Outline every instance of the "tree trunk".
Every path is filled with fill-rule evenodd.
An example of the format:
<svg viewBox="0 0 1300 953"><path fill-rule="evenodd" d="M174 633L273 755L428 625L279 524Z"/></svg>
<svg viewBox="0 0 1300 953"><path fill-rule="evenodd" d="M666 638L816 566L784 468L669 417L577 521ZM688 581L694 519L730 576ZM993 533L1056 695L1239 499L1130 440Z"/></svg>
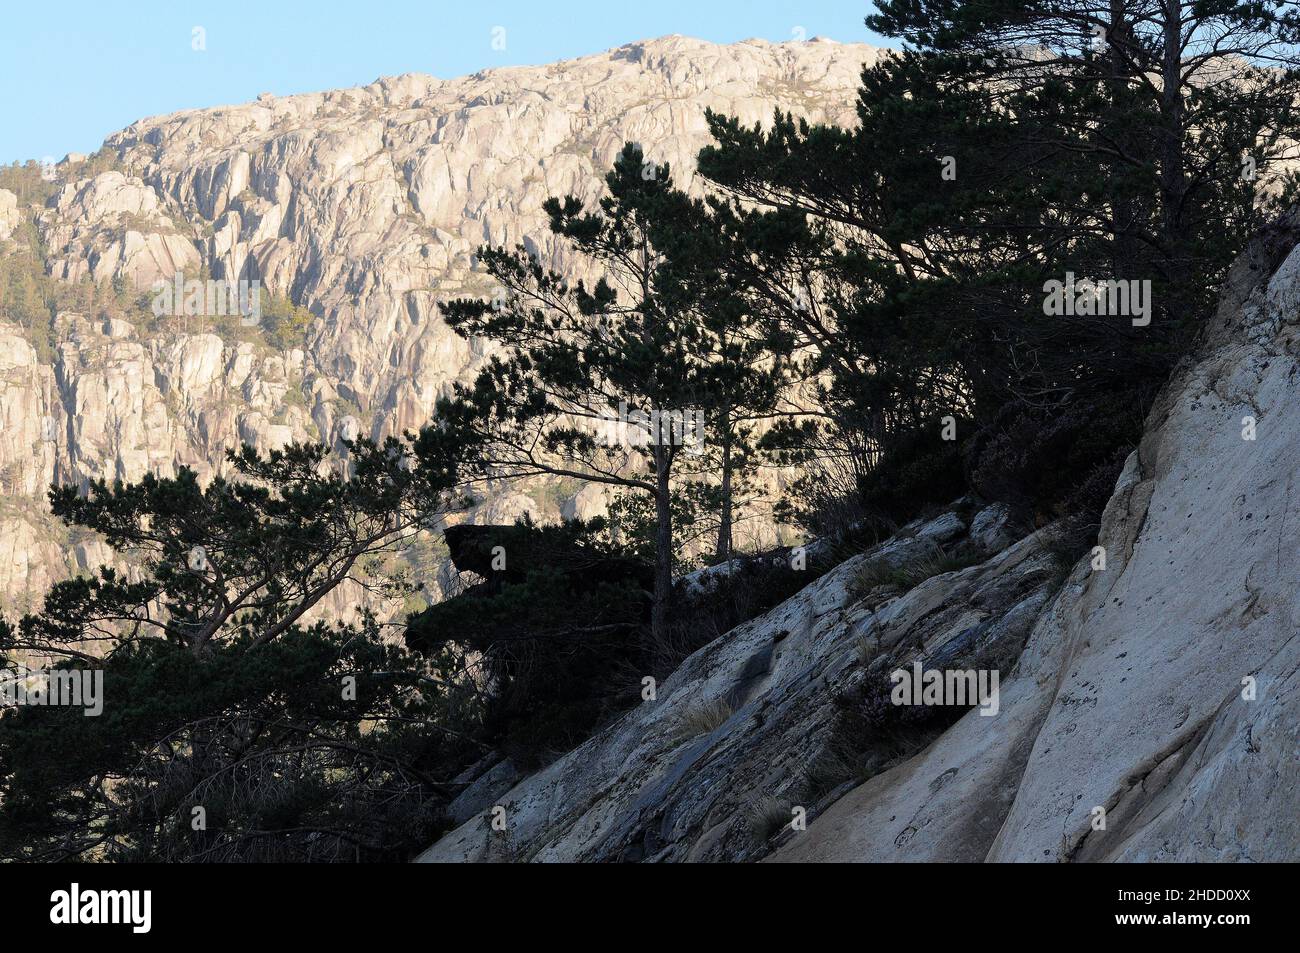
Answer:
<svg viewBox="0 0 1300 953"><path fill-rule="evenodd" d="M719 562L730 558L732 550L732 526L733 514L732 491L732 440L730 427L726 422L724 416L721 470L721 504L720 521L715 556Z"/></svg>
<svg viewBox="0 0 1300 953"><path fill-rule="evenodd" d="M1124 48L1132 46L1132 33L1125 19L1125 0L1110 0L1110 21L1108 33L1110 48L1110 83L1112 113L1109 134L1125 153L1133 156L1131 129L1134 98L1128 83L1130 69L1125 59ZM1111 204L1114 233L1113 240L1112 277L1123 280L1137 259L1138 245L1133 232L1137 217L1136 203L1122 180L1133 173L1123 160L1116 160L1114 181L1118 180L1111 195Z"/></svg>
<svg viewBox="0 0 1300 953"><path fill-rule="evenodd" d="M652 634L658 641L666 637L668 621L671 606L673 538L670 489L669 449L661 443L654 448L654 458L656 469L656 555L652 612Z"/></svg>
<svg viewBox="0 0 1300 953"><path fill-rule="evenodd" d="M1186 195L1186 180L1183 151L1183 103L1181 91L1181 54L1182 0L1163 0L1165 18L1163 26L1164 40L1162 73L1161 119L1159 136L1162 215L1161 232L1170 250L1169 276L1175 285L1183 276L1182 205Z"/></svg>

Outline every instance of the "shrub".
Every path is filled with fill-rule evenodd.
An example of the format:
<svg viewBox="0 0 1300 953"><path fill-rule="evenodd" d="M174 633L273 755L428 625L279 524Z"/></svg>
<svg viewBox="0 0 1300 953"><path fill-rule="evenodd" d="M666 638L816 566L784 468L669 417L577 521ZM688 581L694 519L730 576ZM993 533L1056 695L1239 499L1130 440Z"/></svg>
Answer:
<svg viewBox="0 0 1300 953"><path fill-rule="evenodd" d="M857 454L835 454L822 459L809 460L804 467L804 473L795 480L786 496L775 507L774 514L779 521L796 526L812 538L831 540L844 538L858 530L870 517L861 498L859 483L867 468L867 461Z"/></svg>
<svg viewBox="0 0 1300 953"><path fill-rule="evenodd" d="M1107 496L1114 477L1108 475L1140 438L1143 418L1151 396L1144 391L1128 391L1073 403L1059 408L1039 408L1017 402L1005 405L989 425L974 436L966 453L971 486L985 498L1033 507L1040 525L1058 516L1069 516L1078 506L1099 512L1098 497Z"/></svg>
<svg viewBox="0 0 1300 953"><path fill-rule="evenodd" d="M963 470L962 440L944 440L938 426L899 436L883 454L878 465L859 481L859 495L865 509L879 517L902 523L913 519L927 506L946 503L967 493L967 486ZM957 436L969 432L972 425L962 419L957 422Z"/></svg>

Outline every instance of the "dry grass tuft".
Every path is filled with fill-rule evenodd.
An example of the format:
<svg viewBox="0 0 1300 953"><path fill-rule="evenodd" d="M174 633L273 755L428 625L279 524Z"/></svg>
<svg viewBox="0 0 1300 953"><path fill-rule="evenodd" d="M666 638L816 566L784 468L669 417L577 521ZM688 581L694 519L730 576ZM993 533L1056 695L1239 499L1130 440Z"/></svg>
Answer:
<svg viewBox="0 0 1300 953"><path fill-rule="evenodd" d="M763 796L750 802L748 806L749 826L756 839L760 842L764 842L777 834L791 823L793 817L791 804L786 800L770 796Z"/></svg>
<svg viewBox="0 0 1300 953"><path fill-rule="evenodd" d="M720 698L695 704L686 711L677 727L677 735L682 741L713 732L730 718L735 711L725 699Z"/></svg>

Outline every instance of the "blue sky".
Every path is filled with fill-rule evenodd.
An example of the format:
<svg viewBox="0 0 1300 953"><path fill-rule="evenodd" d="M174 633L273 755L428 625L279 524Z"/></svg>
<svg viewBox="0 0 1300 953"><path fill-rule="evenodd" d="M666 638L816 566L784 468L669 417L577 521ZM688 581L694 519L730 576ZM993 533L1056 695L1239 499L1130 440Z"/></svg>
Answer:
<svg viewBox="0 0 1300 953"><path fill-rule="evenodd" d="M75 0L66 2L8 4L0 20L0 84L6 102L0 110L0 163L94 151L107 135L142 117L185 109L248 101L264 91L279 95L367 84L381 76L423 71L446 79L494 66L544 63L596 52L635 40L675 33L726 43L754 37L777 41L821 35L845 42L883 42L862 24L872 5L864 0L604 0L512 0L299 2L226 0L222 2ZM492 49L493 28L504 27L505 50ZM193 50L194 27L203 28L205 50Z"/></svg>

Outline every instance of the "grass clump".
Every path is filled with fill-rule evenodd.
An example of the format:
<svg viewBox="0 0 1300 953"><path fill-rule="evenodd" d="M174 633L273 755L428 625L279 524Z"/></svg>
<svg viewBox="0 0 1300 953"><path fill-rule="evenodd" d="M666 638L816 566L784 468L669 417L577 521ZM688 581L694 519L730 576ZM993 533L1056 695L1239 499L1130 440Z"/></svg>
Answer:
<svg viewBox="0 0 1300 953"><path fill-rule="evenodd" d="M750 802L748 808L749 827L758 842L765 842L777 834L792 822L792 807L788 801L771 796L763 796Z"/></svg>
<svg viewBox="0 0 1300 953"><path fill-rule="evenodd" d="M859 568L850 584L850 590L855 597L860 598L881 587L895 588L903 592L910 591L933 577L966 568L982 561L977 554L970 552L946 552L936 544L921 556L901 564L896 564L884 559L868 560Z"/></svg>
<svg viewBox="0 0 1300 953"><path fill-rule="evenodd" d="M711 733L727 721L735 713L732 707L725 699L720 698L693 705L686 711L677 727L677 735L680 740L686 740Z"/></svg>

